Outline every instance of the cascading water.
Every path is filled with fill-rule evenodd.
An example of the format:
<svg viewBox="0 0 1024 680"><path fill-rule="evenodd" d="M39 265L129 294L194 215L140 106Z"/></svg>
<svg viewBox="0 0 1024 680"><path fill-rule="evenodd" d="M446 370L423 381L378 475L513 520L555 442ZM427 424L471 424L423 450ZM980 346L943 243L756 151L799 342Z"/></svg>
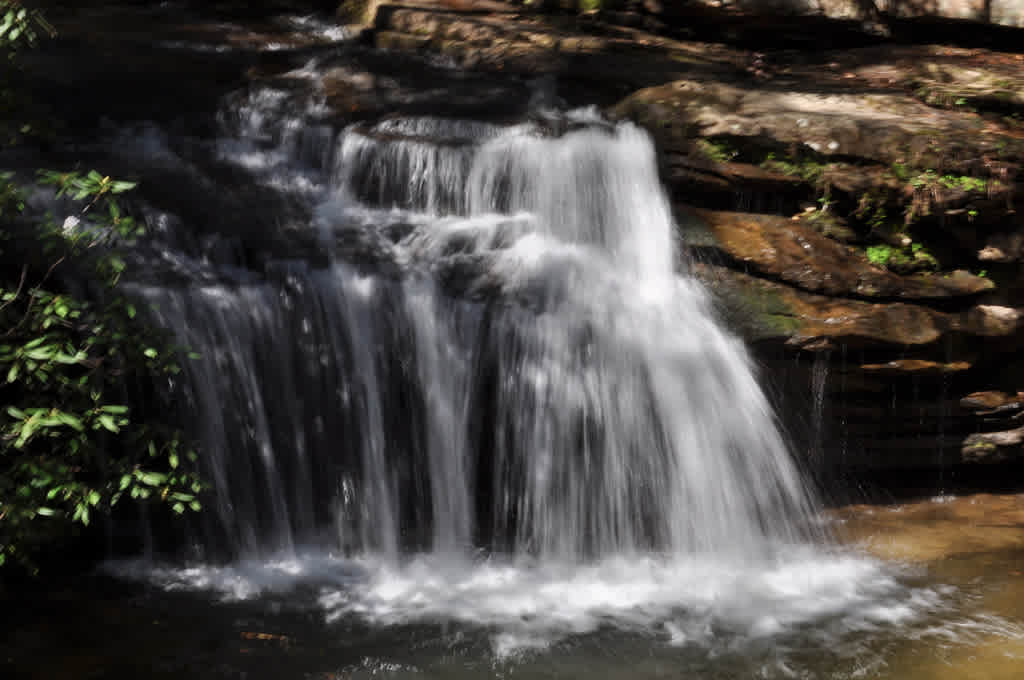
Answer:
<svg viewBox="0 0 1024 680"><path fill-rule="evenodd" d="M218 536L242 556L270 553L335 534L334 547L396 555L406 546L449 553L477 546L518 555L574 560L647 550L681 553L761 552L768 540L796 538L807 519L808 501L739 341L718 327L703 287L675 273L674 227L647 136L632 126L582 120L578 129L553 137L534 124L505 127L425 118L387 120L371 128L350 127L339 136L333 176L316 215L321 239L372 243L378 272L349 252L317 270L299 261L276 262L266 279L185 289L147 289L165 323L205 358L191 367L189 386L200 419L198 435L211 466Z"/></svg>
<svg viewBox="0 0 1024 680"><path fill-rule="evenodd" d="M258 88L225 116L231 135L217 144L222 161L245 167L265 190L301 206L299 223L281 224L270 251L244 262L234 254L245 248L186 248L200 240L168 235L160 255L186 282L135 283L136 292L154 304L156 318L202 358L189 363L177 392L201 448L212 488L199 541L207 563L181 569L123 564L171 587L215 588L234 598L313 582L329 619L355 614L375 623L454 620L494 627L497 651L533 646L611 622L628 627L662 627L675 642L709 639L716 628L760 635L845 613L844 630L914 615L913 607L892 611L879 603L903 592L897 580L870 560L835 554L822 547L811 500L787 451L742 343L717 324L708 291L685 273L670 207L658 180L654 149L647 135L629 123L610 124L590 110L546 115L538 121L504 125L427 117L405 117L349 126L338 134L303 117L320 109L315 96L298 113L282 91Z"/></svg>

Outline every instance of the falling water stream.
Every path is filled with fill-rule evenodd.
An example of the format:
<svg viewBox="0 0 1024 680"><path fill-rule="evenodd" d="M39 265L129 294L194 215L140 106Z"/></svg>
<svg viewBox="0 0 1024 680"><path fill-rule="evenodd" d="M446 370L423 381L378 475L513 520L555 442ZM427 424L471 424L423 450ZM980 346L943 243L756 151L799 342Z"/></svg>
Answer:
<svg viewBox="0 0 1024 680"><path fill-rule="evenodd" d="M244 639L288 641L309 657L290 671L266 661L276 677L309 677L314 640L346 640L349 648L315 677L454 677L514 673L554 676L813 677L852 677L885 655L875 636L935 635L936 618L978 627L984 623L955 610L966 594L926 580L920 569L881 561L837 544L787 447L743 344L717 321L710 292L690 276L648 135L630 123L610 123L593 110L545 110L501 123L422 115L396 116L340 126L325 122L323 98L265 84L225 99L212 155L217 163L237 168L258 191L291 207L256 247L237 234L229 238L197 233L182 216L150 208L151 239L138 250L131 292L152 304L154 319L198 355L169 392L203 451L204 474L211 484L203 521L189 538L188 560L143 558L110 562L107 571L186 598L158 617L178 621L212 597L236 628L290 626L303 631ZM177 167L189 164L158 127L120 129L112 141L121 154ZM1000 634L1017 635L1015 625L994 617L984 622ZM316 59L289 75L299 80L319 74ZM196 676L220 677L215 665Z"/></svg>

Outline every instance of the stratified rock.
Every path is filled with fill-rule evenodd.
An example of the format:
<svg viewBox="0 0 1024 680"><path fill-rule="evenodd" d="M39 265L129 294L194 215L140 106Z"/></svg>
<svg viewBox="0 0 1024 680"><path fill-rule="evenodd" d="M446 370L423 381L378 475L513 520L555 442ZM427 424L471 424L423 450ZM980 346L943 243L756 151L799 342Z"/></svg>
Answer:
<svg viewBox="0 0 1024 680"><path fill-rule="evenodd" d="M742 332L755 341L780 340L789 345L806 349L819 350L845 345L852 347L902 347L928 345L937 342L952 330L961 328L958 319L952 315L923 306L898 302L876 303L811 294L794 287L709 264L696 264L693 268L695 274L707 282L720 298L730 321Z"/></svg>
<svg viewBox="0 0 1024 680"><path fill-rule="evenodd" d="M894 376L913 375L917 376L924 375L943 375L965 371L971 369L971 363L967 361L940 362L918 359L898 359L878 364L863 364L859 368L867 373Z"/></svg>
<svg viewBox="0 0 1024 680"><path fill-rule="evenodd" d="M979 117L957 111L938 110L899 92L851 92L819 93L781 87L766 88L758 83L683 80L640 90L615 106L615 115L634 119L650 130L669 149L682 147L689 138L720 136L749 139L761 144L796 145L827 157L860 157L884 164L905 163L923 167L961 171L977 169L983 157L995 158L1024 146L1023 141L986 131Z"/></svg>
<svg viewBox="0 0 1024 680"><path fill-rule="evenodd" d="M1021 406L1022 398L1020 394L1012 395L999 391L985 391L972 393L964 397L960 400L959 405L963 408L976 411L990 411L1010 405Z"/></svg>
<svg viewBox="0 0 1024 680"><path fill-rule="evenodd" d="M730 258L752 269L760 275L780 280L807 291L826 295L915 300L972 296L995 288L991 280L961 271L945 276L931 275L901 276L872 265L860 250L844 245L824 236L802 222L776 216L702 210L694 209L693 214L705 223L720 249Z"/></svg>
<svg viewBox="0 0 1024 680"><path fill-rule="evenodd" d="M967 437L964 442L961 451L964 462L974 462L995 463L1008 461L1020 457L1022 453L1022 444L1024 444L1024 426L1012 430L974 434Z"/></svg>

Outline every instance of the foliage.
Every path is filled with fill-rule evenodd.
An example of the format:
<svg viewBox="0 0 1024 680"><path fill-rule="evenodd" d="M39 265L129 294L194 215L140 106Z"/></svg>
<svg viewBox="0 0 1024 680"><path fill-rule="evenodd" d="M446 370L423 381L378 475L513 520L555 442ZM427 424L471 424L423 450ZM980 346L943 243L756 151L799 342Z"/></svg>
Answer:
<svg viewBox="0 0 1024 680"><path fill-rule="evenodd" d="M700 151L709 159L718 163L723 163L730 162L739 155L739 151L723 140L702 138L697 140L697 145Z"/></svg>
<svg viewBox="0 0 1024 680"><path fill-rule="evenodd" d="M866 254L869 261L878 266L885 267L891 258L894 250L892 246L886 245L874 245L866 248Z"/></svg>
<svg viewBox="0 0 1024 680"><path fill-rule="evenodd" d="M33 552L78 525L88 525L97 512L106 512L126 496L136 500L157 499L168 502L175 513L199 509L200 482L187 463L195 458L176 432L126 404L133 378L178 373L173 351L140 322L134 303L117 294L117 284L127 264L118 252L142 231L132 218L123 214L115 197L135 186L92 172L86 174L42 172L39 180L81 204L79 212L59 225L49 218L40 224L22 217L25 202L10 173L0 177L0 259L11 261L23 239L15 236L27 231L31 240L20 270L0 276L0 422L0 565L11 558L27 564ZM64 271L77 269L101 284L100 302L89 302L61 290L56 278Z"/></svg>
<svg viewBox="0 0 1024 680"><path fill-rule="evenodd" d="M25 8L17 0L0 0L0 57L4 62L0 66L5 72L5 78L0 84L0 147L4 144L14 144L33 131L33 125L21 119L23 111L29 107L25 90L30 88L12 86L18 65L15 59L19 52L35 44L41 35L52 35L55 31L37 10Z"/></svg>
<svg viewBox="0 0 1024 680"><path fill-rule="evenodd" d="M877 266L884 267L900 273L908 273L916 271L936 271L939 267L939 261L920 243L913 243L904 248L883 244L869 246L864 250L869 261Z"/></svg>
<svg viewBox="0 0 1024 680"><path fill-rule="evenodd" d="M816 185L821 184L828 165L813 161L801 159L782 157L778 157L773 153L769 153L761 164L763 168L801 179L809 184Z"/></svg>
<svg viewBox="0 0 1024 680"><path fill-rule="evenodd" d="M0 0L0 46L12 53L19 49L33 45L41 32L47 34L53 34L53 29L38 10L31 9L24 7L16 0Z"/></svg>

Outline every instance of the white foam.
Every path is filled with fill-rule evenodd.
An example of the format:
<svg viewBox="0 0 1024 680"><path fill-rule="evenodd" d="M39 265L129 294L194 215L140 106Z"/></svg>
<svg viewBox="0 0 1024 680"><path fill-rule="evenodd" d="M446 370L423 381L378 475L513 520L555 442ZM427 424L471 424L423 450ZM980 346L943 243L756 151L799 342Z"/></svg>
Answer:
<svg viewBox="0 0 1024 680"><path fill-rule="evenodd" d="M304 604L321 609L327 623L354 616L377 626L455 622L490 630L493 652L499 656L540 649L571 635L591 633L608 626L629 632L653 634L669 645L712 645L720 637L754 640L786 635L812 624L834 635L908 625L942 610L953 590L905 586L903 570L854 553L827 552L805 546L794 546L771 558L726 560L718 556L667 557L652 555L619 556L587 564L578 564L492 558L474 561L461 557L433 554L418 555L401 562L369 556L348 559L322 552L262 561L242 561L228 566L156 567L139 562L110 564L108 569L123 577L148 580L169 591L191 590L212 592L228 602L284 593L294 600L297 587L317 594ZM942 628L948 635L993 623L980 622Z"/></svg>

